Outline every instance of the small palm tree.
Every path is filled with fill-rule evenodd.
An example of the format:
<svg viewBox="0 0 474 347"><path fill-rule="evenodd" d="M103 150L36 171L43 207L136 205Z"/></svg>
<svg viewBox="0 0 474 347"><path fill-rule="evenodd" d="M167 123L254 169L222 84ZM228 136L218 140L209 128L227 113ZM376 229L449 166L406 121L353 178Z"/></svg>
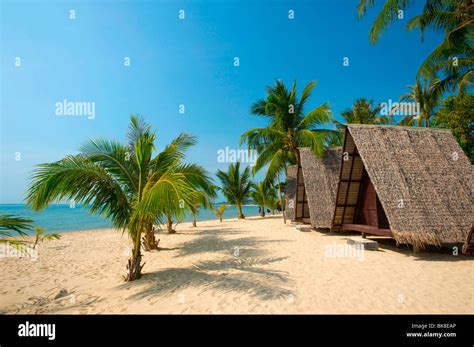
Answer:
<svg viewBox="0 0 474 347"><path fill-rule="evenodd" d="M266 189L263 183L261 181L260 183L252 185L251 197L254 203L255 204L259 206L259 212L261 217L265 217L266 195Z"/></svg>
<svg viewBox="0 0 474 347"><path fill-rule="evenodd" d="M65 199L72 199L90 207L90 213L103 215L110 220L116 228L128 233L132 242L132 253L127 265L126 281L134 281L142 276L141 234L152 232L154 223L161 222L166 211L176 211L181 201L187 202L191 193L200 185L206 185L206 173L201 167L191 164L183 164L184 151L196 143L196 139L191 135L184 133L180 135L155 156L154 155L156 135L141 117L132 116L127 136L130 143L125 144L112 140L91 140L81 147L79 154L67 156L58 162L42 164L34 171L31 184L28 190L27 203L37 211L45 208L48 204Z"/></svg>
<svg viewBox="0 0 474 347"><path fill-rule="evenodd" d="M193 227L197 227L197 223L196 218L199 212L200 208L211 209L212 207L211 203L211 199L216 198L215 188L214 186L210 186L208 191L197 190L191 194L189 203L188 208L192 215L193 220L192 223Z"/></svg>
<svg viewBox="0 0 474 347"><path fill-rule="evenodd" d="M228 168L227 172L220 170L217 171L217 176L223 185L220 189L228 202L228 203L236 205L238 212L238 219L244 219L245 217L242 210L242 205L244 204L244 200L249 197L252 185L250 178L250 170L248 166L240 173L240 162L235 163L231 163Z"/></svg>
<svg viewBox="0 0 474 347"><path fill-rule="evenodd" d="M35 226L35 240L33 244L33 249L35 249L38 243L50 240L60 239L61 237L61 235L57 234L45 234L45 229L41 227Z"/></svg>
<svg viewBox="0 0 474 347"><path fill-rule="evenodd" d="M186 210L190 210L195 218L200 206L204 206L206 208L210 206L210 200L216 196L215 192L215 188L210 177L205 169L195 164L185 164L179 170L184 171L186 179L192 189L185 199L183 198L179 200L178 204L171 205L165 209L166 225L169 234L176 233L176 229L173 226L173 220L182 221L185 215Z"/></svg>
<svg viewBox="0 0 474 347"><path fill-rule="evenodd" d="M408 93L404 94L400 97L400 101L406 101L418 103L420 111L420 115L408 115L400 120L399 124L407 126L422 126L431 127L431 120L434 110L438 104L441 96L440 89L436 87L438 80L434 78L434 80L427 82L426 81L422 83L420 80L417 80L415 85L407 86L410 90Z"/></svg>
<svg viewBox="0 0 474 347"><path fill-rule="evenodd" d="M221 204L218 208L214 210L214 214L218 217L220 222L222 222L222 218L224 213L227 208L227 205L225 204Z"/></svg>
<svg viewBox="0 0 474 347"><path fill-rule="evenodd" d="M272 188L268 185L263 182L259 182L258 184L253 184L252 188L251 196L253 200L254 203L259 206L260 210L260 215L261 217L265 217L265 209L266 207L270 207L270 201Z"/></svg>

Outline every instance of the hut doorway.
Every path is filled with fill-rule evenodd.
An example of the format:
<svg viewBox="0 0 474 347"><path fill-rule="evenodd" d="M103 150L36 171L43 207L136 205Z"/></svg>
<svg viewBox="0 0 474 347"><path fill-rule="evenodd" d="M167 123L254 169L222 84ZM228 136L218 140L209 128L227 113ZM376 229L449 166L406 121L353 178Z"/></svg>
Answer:
<svg viewBox="0 0 474 347"><path fill-rule="evenodd" d="M355 223L360 224L371 226L380 229L389 229L388 221L382 206L376 192L374 187L367 174L364 172L361 192L360 193L360 201L359 208L356 214L356 218Z"/></svg>
<svg viewBox="0 0 474 347"><path fill-rule="evenodd" d="M343 224L342 229L362 232L363 237L367 233L382 236L391 236L391 233L387 217L379 199L376 191L365 169L363 167L359 188L353 223L349 224Z"/></svg>

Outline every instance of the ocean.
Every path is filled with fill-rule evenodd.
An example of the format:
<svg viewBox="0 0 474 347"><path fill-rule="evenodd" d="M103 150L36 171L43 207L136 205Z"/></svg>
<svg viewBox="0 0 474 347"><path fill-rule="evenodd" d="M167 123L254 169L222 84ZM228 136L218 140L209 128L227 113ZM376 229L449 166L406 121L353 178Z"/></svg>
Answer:
<svg viewBox="0 0 474 347"><path fill-rule="evenodd" d="M22 204L0 204L0 214L12 214L33 220L33 225L45 228L45 233L51 233L86 230L91 229L108 228L112 227L111 223L106 219L100 216L90 214L88 207L77 205L73 208L66 204L56 204L49 207L38 213L33 211L29 208ZM217 219L210 210L201 210L196 220L212 220ZM249 206L243 206L243 211L245 216L253 216L258 215L258 206ZM234 206L229 206L224 213L223 218L233 218L237 217L237 208ZM189 222L193 218L188 214L182 222Z"/></svg>

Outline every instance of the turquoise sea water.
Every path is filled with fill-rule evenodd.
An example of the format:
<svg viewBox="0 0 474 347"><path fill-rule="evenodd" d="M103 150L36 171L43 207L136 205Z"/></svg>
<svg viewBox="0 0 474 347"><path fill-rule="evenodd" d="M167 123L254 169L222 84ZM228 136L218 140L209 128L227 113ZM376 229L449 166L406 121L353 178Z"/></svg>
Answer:
<svg viewBox="0 0 474 347"><path fill-rule="evenodd" d="M45 233L74 231L103 228L107 228L111 227L110 222L104 218L100 216L90 214L87 207L77 205L73 208L66 204L61 204L53 205L38 213L35 212L21 204L0 204L0 214L15 214L33 220L33 225L39 226L45 228ZM197 220L212 220L217 218L208 210L202 210L199 214ZM258 206L244 206L243 211L246 216L254 216L258 214ZM237 217L237 210L235 206L228 206L223 218L233 218ZM184 221L191 221L191 217L187 215Z"/></svg>

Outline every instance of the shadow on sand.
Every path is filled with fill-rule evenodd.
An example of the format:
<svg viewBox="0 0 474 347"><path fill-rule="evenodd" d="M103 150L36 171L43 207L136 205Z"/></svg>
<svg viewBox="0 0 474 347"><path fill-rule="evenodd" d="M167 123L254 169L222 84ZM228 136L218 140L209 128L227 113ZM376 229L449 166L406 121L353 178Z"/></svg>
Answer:
<svg viewBox="0 0 474 347"><path fill-rule="evenodd" d="M288 287L292 284L287 272L270 269L266 268L266 265L284 261L287 257L275 257L267 256L267 251L261 246L270 242L286 242L286 240L275 240L267 241L252 237L232 239L225 239L216 232L214 235L207 235L185 243L180 248L176 257L181 257L199 253L208 254L217 253L224 254L225 259L199 261L186 268L167 268L157 271L143 274L140 284L145 287L130 297L133 299L142 299L159 295L167 295L182 289L199 287L201 291L212 290L220 293L237 292L258 297L264 300L271 300L292 294ZM123 284L127 287L134 284Z"/></svg>

